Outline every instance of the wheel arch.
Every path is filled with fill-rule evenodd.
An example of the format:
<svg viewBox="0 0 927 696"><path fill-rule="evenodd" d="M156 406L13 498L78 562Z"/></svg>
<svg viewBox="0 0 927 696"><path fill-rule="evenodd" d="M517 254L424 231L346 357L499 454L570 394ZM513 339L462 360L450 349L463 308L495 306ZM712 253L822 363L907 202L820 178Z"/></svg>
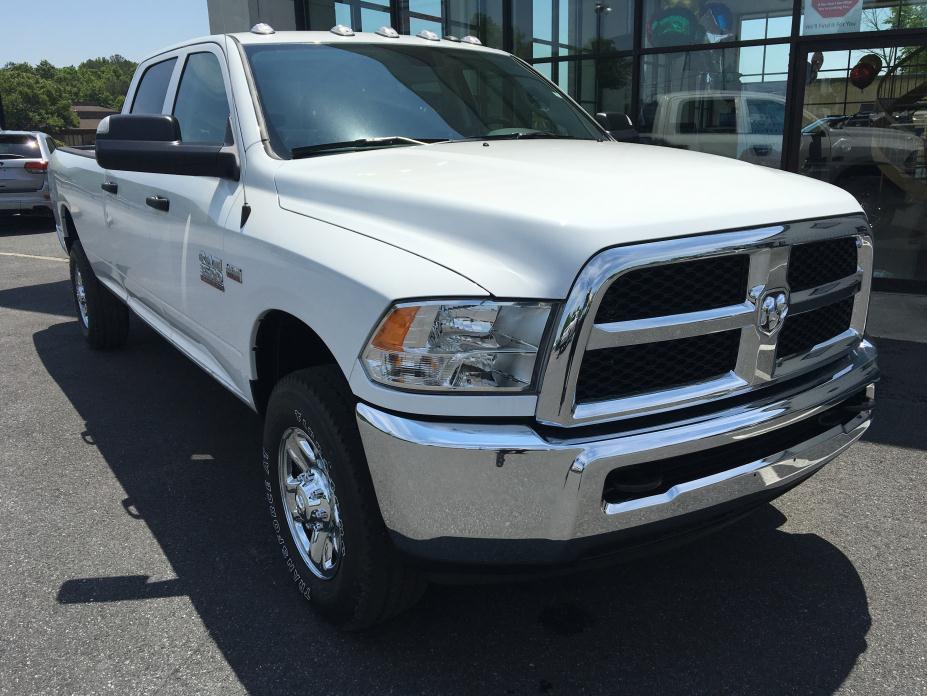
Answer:
<svg viewBox="0 0 927 696"><path fill-rule="evenodd" d="M59 206L59 214L61 222L62 236L66 250L69 253L74 240L79 240L77 229L67 204L62 202Z"/></svg>
<svg viewBox="0 0 927 696"><path fill-rule="evenodd" d="M264 312L255 323L252 333L251 344L254 379L250 380L254 406L261 415L265 414L268 401L275 384L286 375L301 369L322 365L333 365L341 369L332 351L318 333L301 319L283 310L271 309ZM345 388L349 388L345 377Z"/></svg>

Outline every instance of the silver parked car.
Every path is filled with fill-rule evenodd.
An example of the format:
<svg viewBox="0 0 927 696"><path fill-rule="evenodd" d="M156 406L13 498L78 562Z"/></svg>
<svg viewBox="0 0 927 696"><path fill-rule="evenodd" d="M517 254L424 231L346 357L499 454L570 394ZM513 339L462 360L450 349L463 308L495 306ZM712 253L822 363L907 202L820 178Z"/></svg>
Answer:
<svg viewBox="0 0 927 696"><path fill-rule="evenodd" d="M0 215L22 212L43 212L48 214L52 212L47 173L49 155L56 148L53 139L45 133L37 132L2 130L0 134Z"/></svg>

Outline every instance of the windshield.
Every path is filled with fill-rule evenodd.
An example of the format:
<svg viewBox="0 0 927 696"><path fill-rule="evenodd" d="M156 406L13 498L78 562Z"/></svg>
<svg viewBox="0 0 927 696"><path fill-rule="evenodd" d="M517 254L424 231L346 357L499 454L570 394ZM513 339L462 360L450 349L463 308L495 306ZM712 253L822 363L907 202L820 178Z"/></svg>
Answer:
<svg viewBox="0 0 927 696"><path fill-rule="evenodd" d="M42 157L38 142L36 138L28 135L16 135L8 134L6 135L0 135L0 159L15 159L24 158L33 159Z"/></svg>
<svg viewBox="0 0 927 696"><path fill-rule="evenodd" d="M358 44L353 45L285 44L246 47L272 147L282 158L314 146L399 136L425 142L539 133L557 137L600 139L604 137L586 114L568 101L556 88L509 55L472 50L400 45Z"/></svg>

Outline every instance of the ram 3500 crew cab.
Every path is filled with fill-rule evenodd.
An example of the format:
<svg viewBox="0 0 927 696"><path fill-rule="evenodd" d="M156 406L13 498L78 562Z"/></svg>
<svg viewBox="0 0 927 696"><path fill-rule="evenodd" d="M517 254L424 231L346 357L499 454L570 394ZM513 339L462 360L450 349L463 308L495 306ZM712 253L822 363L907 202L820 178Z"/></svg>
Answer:
<svg viewBox="0 0 927 696"><path fill-rule="evenodd" d="M649 543L716 525L797 485L853 443L868 427L877 372L874 348L864 337L873 261L868 224L854 198L828 184L715 156L615 141L571 99L521 60L467 38L457 41L381 31L279 32L259 26L250 33L207 37L167 49L140 64L121 114L101 122L95 152L61 148L51 155L52 186L61 242L68 251L80 329L94 348L114 348L125 343L130 309L264 418L262 494L284 568L301 593L329 618L349 627L367 626L409 605L435 570L536 571L595 563Z"/></svg>

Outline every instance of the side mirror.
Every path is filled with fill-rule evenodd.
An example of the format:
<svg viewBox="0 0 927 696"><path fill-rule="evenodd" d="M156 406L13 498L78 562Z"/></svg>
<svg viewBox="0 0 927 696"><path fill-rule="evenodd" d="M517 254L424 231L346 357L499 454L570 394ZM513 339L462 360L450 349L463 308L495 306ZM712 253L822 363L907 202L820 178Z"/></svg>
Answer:
<svg viewBox="0 0 927 696"><path fill-rule="evenodd" d="M626 113L620 112L600 112L595 114L595 119L611 136L617 140L627 142L638 142L638 134L631 119Z"/></svg>
<svg viewBox="0 0 927 696"><path fill-rule="evenodd" d="M205 176L238 180L240 176L239 164L234 151L226 146L217 144L187 143L182 141L179 123L173 115L122 114L106 117L98 126L96 140L96 160L103 169L182 175Z"/></svg>

